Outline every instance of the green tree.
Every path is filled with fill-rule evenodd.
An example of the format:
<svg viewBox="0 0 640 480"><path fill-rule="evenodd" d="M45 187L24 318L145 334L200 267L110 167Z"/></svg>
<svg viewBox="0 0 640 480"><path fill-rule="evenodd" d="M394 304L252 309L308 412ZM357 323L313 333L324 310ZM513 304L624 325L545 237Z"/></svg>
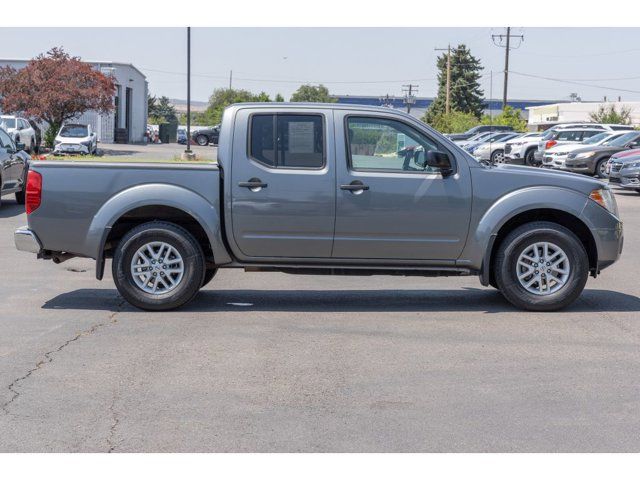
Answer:
<svg viewBox="0 0 640 480"><path fill-rule="evenodd" d="M479 82L483 68L477 58L471 55L470 51L463 43L451 50L451 82L450 103L451 111L470 114L480 120L484 107L483 97L484 93ZM447 54L445 53L437 58L438 76L438 90L437 97L428 109L425 118L430 125L436 116L446 111Z"/></svg>
<svg viewBox="0 0 640 480"><path fill-rule="evenodd" d="M178 119L176 108L171 103L168 97L164 96L160 97L159 99L154 96L148 95L148 115L150 123L157 124L171 122L176 122Z"/></svg>
<svg viewBox="0 0 640 480"><path fill-rule="evenodd" d="M494 117L490 117L489 115L483 115L481 124L482 123L486 125L504 125L513 127L515 131L522 132L526 131L527 122L521 116L521 110L507 105L500 114Z"/></svg>
<svg viewBox="0 0 640 480"><path fill-rule="evenodd" d="M464 132L473 127L479 124L478 118L474 115L470 113L465 113L454 110L448 114L444 112L433 114L431 116L425 115L422 120L424 121L440 132L445 133L459 133Z"/></svg>
<svg viewBox="0 0 640 480"><path fill-rule="evenodd" d="M284 102L285 100L283 96L279 93L277 93L275 97L275 102Z"/></svg>
<svg viewBox="0 0 640 480"><path fill-rule="evenodd" d="M333 103L337 101L330 96L328 89L322 85L315 86L311 85L301 85L292 95L290 101L293 102L305 102L328 103Z"/></svg>
<svg viewBox="0 0 640 480"><path fill-rule="evenodd" d="M206 110L196 117L200 125L214 125L220 123L224 109L228 106L236 103L257 102L271 102L270 98L265 92L261 92L257 95L247 90L241 89L236 89L220 88L215 90L209 99L209 103Z"/></svg>
<svg viewBox="0 0 640 480"><path fill-rule="evenodd" d="M589 114L591 120L598 123L605 123L629 125L631 122L630 113L631 115L631 109L622 105L618 113L614 105L610 105L606 107L604 105L600 105L597 110Z"/></svg>

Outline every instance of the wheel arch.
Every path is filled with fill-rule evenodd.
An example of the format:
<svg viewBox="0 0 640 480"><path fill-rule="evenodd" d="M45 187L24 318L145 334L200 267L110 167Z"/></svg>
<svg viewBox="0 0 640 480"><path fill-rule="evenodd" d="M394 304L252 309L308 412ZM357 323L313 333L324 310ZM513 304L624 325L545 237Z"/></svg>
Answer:
<svg viewBox="0 0 640 480"><path fill-rule="evenodd" d="M598 259L597 244L589 227L577 216L564 210L553 208L535 208L518 213L510 218L493 234L487 248L481 271L481 280L483 285L495 284L494 264L497 252L506 236L515 229L525 224L538 221L546 221L558 224L573 232L583 245L588 256L589 269L594 277L598 267Z"/></svg>
<svg viewBox="0 0 640 480"><path fill-rule="evenodd" d="M106 202L94 217L87 235L87 251L94 251L96 260L96 277L101 280L104 270L104 262L106 257L111 255L118 242L126 232L137 225L151 221L168 221L186 228L200 243L209 261L219 264L228 263L231 259L228 254L222 236L221 216L218 208L199 195L183 187L163 184L148 184L134 187L119 193Z"/></svg>

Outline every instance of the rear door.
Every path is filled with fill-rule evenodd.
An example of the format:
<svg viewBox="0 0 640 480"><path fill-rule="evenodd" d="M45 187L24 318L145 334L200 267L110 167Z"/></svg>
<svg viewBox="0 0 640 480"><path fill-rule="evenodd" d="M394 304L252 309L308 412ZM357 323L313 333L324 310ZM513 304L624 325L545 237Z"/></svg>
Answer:
<svg viewBox="0 0 640 480"><path fill-rule="evenodd" d="M239 109L236 117L233 142L233 160L231 164L231 204L232 232L238 256L242 259L273 257L302 258L325 258L331 256L335 216L335 162L334 151L333 124L330 110L292 109L266 109Z"/></svg>
<svg viewBox="0 0 640 480"><path fill-rule="evenodd" d="M461 253L467 237L472 202L469 166L462 157L456 162L454 156L432 136L408 120L398 116L387 116L383 113L351 114L347 111L335 111L336 137L337 206L333 257L348 259L386 259L400 263L404 260L424 260L440 264L455 261ZM448 152L454 163L454 173L446 176L436 169L420 167L428 150Z"/></svg>

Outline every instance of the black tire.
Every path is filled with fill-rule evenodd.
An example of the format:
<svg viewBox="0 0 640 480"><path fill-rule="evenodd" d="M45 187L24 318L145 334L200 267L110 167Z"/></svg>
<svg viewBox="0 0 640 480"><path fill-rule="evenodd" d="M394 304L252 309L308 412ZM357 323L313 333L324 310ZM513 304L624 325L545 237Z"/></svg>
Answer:
<svg viewBox="0 0 640 480"><path fill-rule="evenodd" d="M205 273L201 287L202 288L208 284L213 279L216 274L218 269L216 268L208 268Z"/></svg>
<svg viewBox="0 0 640 480"><path fill-rule="evenodd" d="M535 166L536 164L534 156L535 152L535 148L529 150L525 153L524 164L527 166Z"/></svg>
<svg viewBox="0 0 640 480"><path fill-rule="evenodd" d="M201 287L205 273L205 263L202 248L191 234L180 226L167 222L153 221L135 227L122 238L115 252L112 265L113 278L119 292L130 304L145 310L156 311L171 310L185 305L195 297ZM168 244L178 251L183 260L184 268L182 279L174 289L165 293L157 294L148 293L137 286L133 278L130 267L133 257L139 248L149 242L161 241Z"/></svg>
<svg viewBox="0 0 640 480"><path fill-rule="evenodd" d="M569 305L576 300L583 290L589 274L589 264L587 252L578 238L568 229L558 224L543 221L529 223L521 226L512 231L501 243L498 249L494 264L496 281L500 291L508 301L518 308L534 311L552 311L561 309ZM536 242L550 242L561 248L565 253L569 261L570 266L569 273L564 285L556 292L544 295L532 294L523 287L517 277L516 266L520 255L526 247Z"/></svg>
<svg viewBox="0 0 640 480"><path fill-rule="evenodd" d="M493 151L490 158L491 163L494 164L501 163L505 163L504 156L504 151L500 149Z"/></svg>
<svg viewBox="0 0 640 480"><path fill-rule="evenodd" d="M595 175L599 177L600 178L608 178L609 176L606 172L606 166L608 159L609 158L603 158L598 161L595 168Z"/></svg>
<svg viewBox="0 0 640 480"><path fill-rule="evenodd" d="M206 135L200 134L201 135L197 135L195 139L196 143L201 146L207 146L209 143L209 139Z"/></svg>

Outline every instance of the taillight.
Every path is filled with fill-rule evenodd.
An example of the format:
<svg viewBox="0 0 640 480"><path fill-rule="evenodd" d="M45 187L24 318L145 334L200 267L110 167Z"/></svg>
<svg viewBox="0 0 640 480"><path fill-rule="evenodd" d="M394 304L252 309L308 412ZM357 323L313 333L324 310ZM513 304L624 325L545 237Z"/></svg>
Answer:
<svg viewBox="0 0 640 480"><path fill-rule="evenodd" d="M29 214L36 210L41 205L42 185L42 178L41 173L31 170L28 172L26 192L26 213Z"/></svg>
<svg viewBox="0 0 640 480"><path fill-rule="evenodd" d="M545 149L549 149L553 147L553 146L557 144L557 141L555 140L548 140L545 145Z"/></svg>

